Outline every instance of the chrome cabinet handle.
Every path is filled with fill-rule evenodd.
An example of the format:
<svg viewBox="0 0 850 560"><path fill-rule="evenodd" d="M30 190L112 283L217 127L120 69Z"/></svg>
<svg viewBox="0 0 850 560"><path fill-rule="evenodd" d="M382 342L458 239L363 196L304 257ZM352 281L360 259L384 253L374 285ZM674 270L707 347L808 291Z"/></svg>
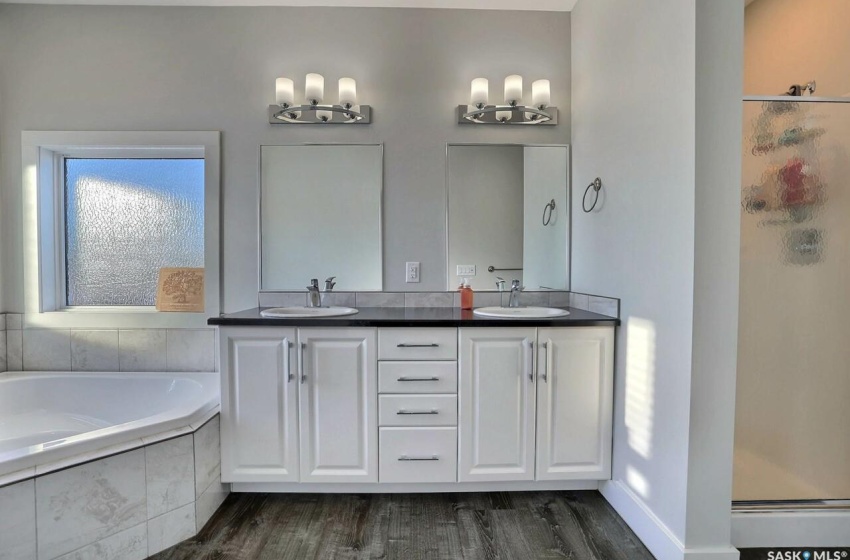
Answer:
<svg viewBox="0 0 850 560"><path fill-rule="evenodd" d="M544 382L548 382L548 369L549 365L548 348L548 342L545 342L540 345L543 351L542 355L545 359L545 364L542 370L542 378Z"/></svg>
<svg viewBox="0 0 850 560"><path fill-rule="evenodd" d="M300 380L302 384L305 383L307 378L305 365L304 362L304 352L306 348L307 344L302 342L300 345L300 362L301 376Z"/></svg>
<svg viewBox="0 0 850 560"><path fill-rule="evenodd" d="M435 343L422 344L408 343L401 343L397 344L397 348L434 348L439 347L439 344Z"/></svg>
<svg viewBox="0 0 850 560"><path fill-rule="evenodd" d="M439 457L435 455L428 457L410 457L403 455L398 458L398 461L438 461Z"/></svg>
<svg viewBox="0 0 850 560"><path fill-rule="evenodd" d="M402 382L425 381L439 381L439 377L422 377L418 378L414 377L399 377L396 381Z"/></svg>
<svg viewBox="0 0 850 560"><path fill-rule="evenodd" d="M293 347L293 342L287 340L285 355L285 367L287 374L287 382L291 382L294 377L291 366L291 350Z"/></svg>
<svg viewBox="0 0 850 560"><path fill-rule="evenodd" d="M396 415L435 415L439 414L438 410L433 409L429 411L413 411L399 410Z"/></svg>
<svg viewBox="0 0 850 560"><path fill-rule="evenodd" d="M533 362L533 354L534 342L528 341L529 359L528 370L529 379L532 383L534 381Z"/></svg>

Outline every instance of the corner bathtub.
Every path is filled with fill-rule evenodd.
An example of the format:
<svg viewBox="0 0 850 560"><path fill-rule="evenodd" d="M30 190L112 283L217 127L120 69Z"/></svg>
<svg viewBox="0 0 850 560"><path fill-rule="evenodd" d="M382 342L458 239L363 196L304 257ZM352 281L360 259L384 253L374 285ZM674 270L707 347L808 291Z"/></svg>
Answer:
<svg viewBox="0 0 850 560"><path fill-rule="evenodd" d="M193 431L216 414L219 408L219 375L215 373L155 373L17 372L0 374L0 485L62 469L72 465L135 448Z"/></svg>

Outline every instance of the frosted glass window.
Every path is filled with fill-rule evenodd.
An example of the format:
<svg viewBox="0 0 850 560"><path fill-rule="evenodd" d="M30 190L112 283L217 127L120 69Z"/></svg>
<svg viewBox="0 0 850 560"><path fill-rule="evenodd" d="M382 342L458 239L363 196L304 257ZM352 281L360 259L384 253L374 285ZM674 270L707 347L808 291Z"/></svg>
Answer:
<svg viewBox="0 0 850 560"><path fill-rule="evenodd" d="M65 185L64 191L66 302L67 306L154 306L158 274L160 267L204 267L204 159L132 159L66 158L64 167Z"/></svg>

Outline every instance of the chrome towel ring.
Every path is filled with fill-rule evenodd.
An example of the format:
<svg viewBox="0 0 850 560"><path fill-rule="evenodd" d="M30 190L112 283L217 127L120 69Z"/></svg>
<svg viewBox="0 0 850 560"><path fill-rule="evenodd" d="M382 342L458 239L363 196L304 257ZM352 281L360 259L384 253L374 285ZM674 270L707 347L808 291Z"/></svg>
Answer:
<svg viewBox="0 0 850 560"><path fill-rule="evenodd" d="M544 226L548 226L551 220L553 212L556 206L555 200L553 199L548 203L546 204L544 208L542 222ZM547 215L547 209L548 211L548 218Z"/></svg>
<svg viewBox="0 0 850 560"><path fill-rule="evenodd" d="M588 213L594 210L598 202L599 196L599 192L602 187L602 183L601 178L597 177L589 184L584 193L582 203L583 212ZM592 187L595 193L595 197L589 209L587 206L587 197Z"/></svg>

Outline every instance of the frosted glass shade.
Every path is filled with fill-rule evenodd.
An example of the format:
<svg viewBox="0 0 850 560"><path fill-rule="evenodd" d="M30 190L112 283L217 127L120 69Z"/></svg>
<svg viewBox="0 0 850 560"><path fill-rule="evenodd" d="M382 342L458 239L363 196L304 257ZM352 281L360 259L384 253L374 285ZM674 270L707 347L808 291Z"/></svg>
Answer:
<svg viewBox="0 0 850 560"><path fill-rule="evenodd" d="M294 83L292 79L281 77L276 79L275 85L276 91L276 103L279 105L285 105L290 106L294 104Z"/></svg>
<svg viewBox="0 0 850 560"><path fill-rule="evenodd" d="M476 106L484 106L488 104L489 90L489 81L485 78L477 78L472 81L471 85L470 104Z"/></svg>
<svg viewBox="0 0 850 560"><path fill-rule="evenodd" d="M306 75L305 94L308 103L320 103L323 101L324 87L324 77L320 74L310 73Z"/></svg>
<svg viewBox="0 0 850 560"><path fill-rule="evenodd" d="M327 121L331 121L333 118L333 111L319 110L315 112L319 120Z"/></svg>
<svg viewBox="0 0 850 560"><path fill-rule="evenodd" d="M510 75L505 80L505 104L521 104L523 89L522 81L522 77L518 75Z"/></svg>
<svg viewBox="0 0 850 560"><path fill-rule="evenodd" d="M506 121L510 120L512 115L512 111L497 111L496 114L496 120L500 122Z"/></svg>
<svg viewBox="0 0 850 560"><path fill-rule="evenodd" d="M355 79L344 77L339 79L339 104L344 107L347 106L352 106L357 104L356 85Z"/></svg>
<svg viewBox="0 0 850 560"><path fill-rule="evenodd" d="M549 106L551 100L550 97L550 85L549 80L541 79L542 80L537 80L532 83L532 105L537 108L543 109Z"/></svg>

